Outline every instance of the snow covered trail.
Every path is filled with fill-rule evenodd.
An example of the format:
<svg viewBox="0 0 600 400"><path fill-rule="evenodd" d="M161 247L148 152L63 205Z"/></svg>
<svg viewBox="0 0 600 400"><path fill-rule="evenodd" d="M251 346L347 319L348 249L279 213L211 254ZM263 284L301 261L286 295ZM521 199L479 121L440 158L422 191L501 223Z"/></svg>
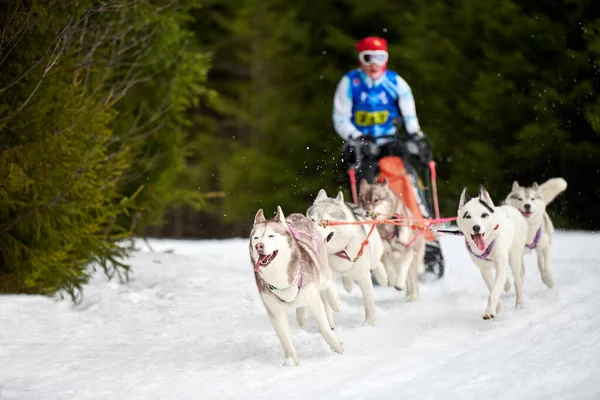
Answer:
<svg viewBox="0 0 600 400"><path fill-rule="evenodd" d="M505 314L489 322L480 318L486 304L487 290L460 237L441 238L448 271L442 280L422 283L420 300L409 305L395 289L376 287L377 326L362 326L364 314L361 296L357 286L350 295L337 282L343 308L336 314L337 334L346 346L344 355L334 354L325 343L312 316L306 328L298 328L294 315L290 312L291 335L301 364L294 368L282 368L283 352L258 296L247 251L247 239L200 241L151 240L154 254L143 244L129 261L133 267L131 283L110 282L99 272L85 289L85 301L79 306L38 296L0 296L0 400L9 399L333 399L438 399L600 399L600 238L599 234L560 231L555 235L553 252L556 287L550 291L541 282L534 255L525 256L525 310L514 309L514 290L502 296Z"/></svg>

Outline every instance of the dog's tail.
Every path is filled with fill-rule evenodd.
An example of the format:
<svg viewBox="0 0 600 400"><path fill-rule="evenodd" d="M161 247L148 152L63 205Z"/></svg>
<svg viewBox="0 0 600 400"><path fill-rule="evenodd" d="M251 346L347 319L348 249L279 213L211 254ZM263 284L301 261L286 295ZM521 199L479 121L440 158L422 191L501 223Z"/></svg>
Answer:
<svg viewBox="0 0 600 400"><path fill-rule="evenodd" d="M567 183L565 179L558 177L560 178L552 178L541 184L539 186L540 193L542 197L546 204L550 203L561 193L567 188Z"/></svg>

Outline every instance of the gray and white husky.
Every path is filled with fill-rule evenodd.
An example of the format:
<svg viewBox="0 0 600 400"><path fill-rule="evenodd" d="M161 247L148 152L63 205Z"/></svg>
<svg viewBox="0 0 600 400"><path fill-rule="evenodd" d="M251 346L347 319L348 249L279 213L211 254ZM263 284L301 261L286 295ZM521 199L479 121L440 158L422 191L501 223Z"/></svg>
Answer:
<svg viewBox="0 0 600 400"><path fill-rule="evenodd" d="M505 200L506 204L516 207L526 219L528 223L528 230L526 246L527 251L535 250L537 257L537 261L542 280L551 289L554 285L554 280L552 268L552 237L554 230L554 226L546 210L547 205L553 201L555 197L565 190L567 186L567 182L562 178L552 178L539 185L535 182L531 187L520 186L516 180L513 184L512 189Z"/></svg>
<svg viewBox="0 0 600 400"><path fill-rule="evenodd" d="M522 287L523 269L523 258L527 236L527 221L516 208L509 205L495 206L487 190L482 186L478 197L470 198L465 187L461 193L457 215L457 224L459 229L465 237L467 249L473 262L479 267L483 279L489 290L488 304L482 316L486 320L493 318L501 312L502 307L500 297L503 285L506 292L510 291L510 282L508 278L508 263L512 271L515 287L517 308L523 308L523 291ZM492 274L495 269L495 278Z"/></svg>
<svg viewBox="0 0 600 400"><path fill-rule="evenodd" d="M321 333L334 352L343 353L343 345L332 331L326 307L338 312L340 303L332 282L332 271L328 263L324 239L319 232L315 223L299 213L290 214L286 219L279 205L274 219L265 219L262 208L256 213L249 243L250 258L254 269L256 285L273 327L283 348L287 364L298 365L297 353L292 343L287 314L289 308L295 308L298 324L302 327L307 321L306 308L312 313L318 323Z"/></svg>
<svg viewBox="0 0 600 400"><path fill-rule="evenodd" d="M413 216L402 200L389 186L387 179L382 183L369 184L364 178L360 184L359 204L377 219L389 219L392 214L400 215L405 223L401 227L394 224L379 224L377 227L384 243L385 253L385 259L384 263L388 269L389 279L397 290L402 290L406 288L406 299L413 302L419 298L419 287L418 274L420 265L424 262L425 248L426 243L425 237L409 227Z"/></svg>
<svg viewBox="0 0 600 400"><path fill-rule="evenodd" d="M325 237L329 263L333 270L341 275L345 290L350 293L355 280L362 291L365 310L365 324L374 325L376 321L371 270L374 270L377 280L381 286L387 286L388 278L382 260L384 249L382 241L376 229L371 234L361 256L356 259L363 243L371 229L371 225L342 225L324 226L319 225L319 229L323 237ZM343 193L339 192L336 198L329 198L322 188L313 203L306 213L307 217L320 224L323 220L336 221L365 221L365 212L356 206L344 202Z"/></svg>

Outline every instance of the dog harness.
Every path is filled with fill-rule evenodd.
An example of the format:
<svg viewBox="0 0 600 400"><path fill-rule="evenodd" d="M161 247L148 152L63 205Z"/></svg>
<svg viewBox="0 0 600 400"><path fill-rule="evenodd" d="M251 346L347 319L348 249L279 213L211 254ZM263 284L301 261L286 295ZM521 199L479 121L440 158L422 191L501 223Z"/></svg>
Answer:
<svg viewBox="0 0 600 400"><path fill-rule="evenodd" d="M289 224L288 225L288 226L294 237L298 240L300 240L300 234L303 234L310 237L311 239L313 249L317 254L317 248L316 237L311 233L303 231L297 230L293 225Z"/></svg>
<svg viewBox="0 0 600 400"><path fill-rule="evenodd" d="M541 237L542 231L542 226L540 226L537 231L532 243L530 244L526 244L526 247L533 250L534 249L536 248Z"/></svg>
<svg viewBox="0 0 600 400"><path fill-rule="evenodd" d="M272 285L265 282L269 290L270 290L272 294L276 296L279 300L283 302L288 302L275 293L275 291L283 291L288 289L294 286L296 284L294 283L293 282L290 286L283 288L277 288ZM293 301L298 294L300 290L302 283L302 272L300 269L300 272L296 280L297 281L296 283L297 287L298 291L295 296L294 299L293 299L289 301Z"/></svg>

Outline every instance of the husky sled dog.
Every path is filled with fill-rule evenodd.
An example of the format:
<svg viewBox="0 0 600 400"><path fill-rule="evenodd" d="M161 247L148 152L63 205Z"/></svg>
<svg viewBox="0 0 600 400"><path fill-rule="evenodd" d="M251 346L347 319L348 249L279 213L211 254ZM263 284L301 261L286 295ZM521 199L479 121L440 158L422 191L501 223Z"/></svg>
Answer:
<svg viewBox="0 0 600 400"><path fill-rule="evenodd" d="M567 182L562 178L552 178L539 185L536 183L529 187L520 186L516 180L513 184L512 189L505 200L506 204L516 207L526 219L528 223L528 230L526 246L528 251L536 250L538 266L542 280L550 289L554 286L554 281L552 269L552 237L554 230L553 224L549 216L546 211L546 206L557 196L567 188Z"/></svg>
<svg viewBox="0 0 600 400"><path fill-rule="evenodd" d="M361 246L371 228L367 225L346 225L342 226L329 226L325 227L319 226L320 231L326 242L329 264L333 270L341 275L345 290L350 293L353 285L353 281L356 281L362 291L365 310L365 324L374 325L376 319L371 270L374 270L378 282L383 286L387 286L388 278L382 260L384 249L383 244L378 232L374 230L370 237L362 255L358 257ZM344 202L343 193L339 192L336 198L329 198L322 188L318 194L313 204L307 211L306 216L319 224L322 220L341 221L365 221L365 211L353 205Z"/></svg>
<svg viewBox="0 0 600 400"><path fill-rule="evenodd" d="M342 354L344 346L333 333L326 309L331 308L335 311L339 311L339 298L335 292L332 282L332 272L328 264L325 241L318 231L316 224L301 214L295 212L286 218L278 205L275 219L266 220L262 208L257 212L250 236L249 251L255 274L255 278L258 290L271 322L283 348L287 364L290 360L293 364L298 365L298 359L291 338L287 315L289 308L296 308L297 323L302 326L307 322L306 307L313 314L319 326L321 333L334 352Z"/></svg>
<svg viewBox="0 0 600 400"><path fill-rule="evenodd" d="M495 207L489 194L485 188L481 185L479 196L475 198L470 198L465 187L461 193L457 216L457 224L466 241L466 246L474 263L478 266L489 291L488 304L482 317L487 320L500 313L502 308L500 298L503 285L506 292L510 290L507 261L511 268L515 287L517 308L523 308L523 292L522 288L523 268L523 258L527 236L527 221L516 208L506 205ZM492 269L496 270L494 279Z"/></svg>
<svg viewBox="0 0 600 400"><path fill-rule="evenodd" d="M388 273L389 279L397 290L407 289L406 299L412 301L418 300L419 294L418 272L420 265L424 262L425 246L425 239L423 235L419 235L415 240L417 233L408 226L398 226L391 224L378 224L377 228L384 242L385 254L384 264L388 267ZM389 186L386 178L383 183L370 184L363 178L360 184L359 204L366 210L380 220L388 218L392 214L398 214L409 224L413 215L403 202Z"/></svg>

